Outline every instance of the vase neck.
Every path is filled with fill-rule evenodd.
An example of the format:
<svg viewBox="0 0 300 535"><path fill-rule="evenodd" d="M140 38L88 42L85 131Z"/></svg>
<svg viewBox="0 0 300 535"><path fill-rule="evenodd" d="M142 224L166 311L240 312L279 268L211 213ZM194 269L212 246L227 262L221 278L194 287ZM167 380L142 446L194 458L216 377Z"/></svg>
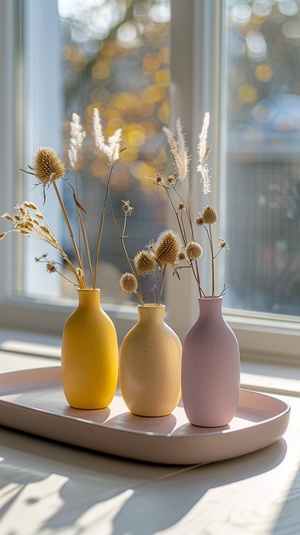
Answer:
<svg viewBox="0 0 300 535"><path fill-rule="evenodd" d="M140 306L140 305L137 307L138 311L138 318L139 322L149 321L158 322L163 322L164 320L165 306L163 305L147 304L148 305Z"/></svg>
<svg viewBox="0 0 300 535"><path fill-rule="evenodd" d="M198 299L199 307L199 317L207 316L216 318L222 316L222 304L223 300L222 297L217 297L215 298L200 298Z"/></svg>
<svg viewBox="0 0 300 535"><path fill-rule="evenodd" d="M96 307L100 307L100 290L98 289L81 289L77 290L78 294L79 306L82 307L89 306Z"/></svg>

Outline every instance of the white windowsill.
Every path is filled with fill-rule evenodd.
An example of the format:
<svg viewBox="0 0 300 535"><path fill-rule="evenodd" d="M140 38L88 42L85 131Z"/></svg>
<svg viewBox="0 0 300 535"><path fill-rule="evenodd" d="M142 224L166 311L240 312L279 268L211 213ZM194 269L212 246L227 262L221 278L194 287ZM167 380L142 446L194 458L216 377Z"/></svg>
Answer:
<svg viewBox="0 0 300 535"><path fill-rule="evenodd" d="M0 330L0 371L2 372L20 369L53 366L58 365L60 357L60 338L58 337L35 335L35 334L4 330ZM241 387L248 389L281 394L285 394L300 395L300 367L242 360L241 367Z"/></svg>

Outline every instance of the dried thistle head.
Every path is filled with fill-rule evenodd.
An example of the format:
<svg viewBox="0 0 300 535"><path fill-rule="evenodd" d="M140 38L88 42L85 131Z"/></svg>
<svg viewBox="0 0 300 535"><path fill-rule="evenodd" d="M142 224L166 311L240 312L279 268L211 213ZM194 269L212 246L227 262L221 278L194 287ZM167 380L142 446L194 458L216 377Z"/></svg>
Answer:
<svg viewBox="0 0 300 535"><path fill-rule="evenodd" d="M143 250L136 254L134 258L134 263L136 268L139 275L144 275L148 273L154 273L156 269L156 264L155 260L153 256L149 251Z"/></svg>
<svg viewBox="0 0 300 535"><path fill-rule="evenodd" d="M202 213L203 222L204 224L208 224L210 225L215 223L218 219L218 215L216 211L212 206L209 205L205 207Z"/></svg>
<svg viewBox="0 0 300 535"><path fill-rule="evenodd" d="M190 241L186 246L185 251L185 255L186 257L189 261L194 260L202 256L203 252L203 250L200 244L196 243L198 242Z"/></svg>
<svg viewBox="0 0 300 535"><path fill-rule="evenodd" d="M182 244L180 238L174 231L170 230L164 230L158 237L153 249L155 258L157 262L161 265L167 265L165 264L173 265L178 259L179 254L182 248Z"/></svg>
<svg viewBox="0 0 300 535"><path fill-rule="evenodd" d="M64 176L65 172L65 167L64 163L60 158L54 149L50 147L40 147L34 154L34 174L43 185L47 185Z"/></svg>
<svg viewBox="0 0 300 535"><path fill-rule="evenodd" d="M137 291L138 286L138 282L136 276L131 273L127 273L123 274L120 280L120 284L123 291L127 293L133 293Z"/></svg>

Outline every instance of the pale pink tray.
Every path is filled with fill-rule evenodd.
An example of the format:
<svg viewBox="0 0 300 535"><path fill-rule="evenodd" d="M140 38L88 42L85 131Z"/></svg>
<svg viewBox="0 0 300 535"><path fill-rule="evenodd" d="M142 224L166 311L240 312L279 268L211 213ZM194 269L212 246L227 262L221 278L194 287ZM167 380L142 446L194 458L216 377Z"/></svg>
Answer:
<svg viewBox="0 0 300 535"><path fill-rule="evenodd" d="M226 459L249 453L269 445L281 437L287 428L290 414L290 407L282 401L270 396L241 389L237 415L228 426L220 428L202 428L193 426L189 423L181 406L177 407L171 415L160 418L145 418L132 415L125 406L121 396L117 394L108 409L98 410L78 410L70 408L65 400L61 385L60 368L53 367L0 374L0 425L37 435L78 447L86 448L96 451L143 461L168 464L203 464Z"/></svg>

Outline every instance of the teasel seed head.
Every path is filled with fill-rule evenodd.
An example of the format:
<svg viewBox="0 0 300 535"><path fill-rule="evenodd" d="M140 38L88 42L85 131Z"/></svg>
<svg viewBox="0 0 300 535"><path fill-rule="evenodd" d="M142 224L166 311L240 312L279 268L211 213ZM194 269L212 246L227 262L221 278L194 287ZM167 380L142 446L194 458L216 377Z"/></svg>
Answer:
<svg viewBox="0 0 300 535"><path fill-rule="evenodd" d="M154 258L152 254L148 251L143 250L136 254L134 258L134 263L136 268L139 275L142 275L155 272L156 268L156 263Z"/></svg>
<svg viewBox="0 0 300 535"><path fill-rule="evenodd" d="M63 177L65 173L65 167L64 163L60 158L54 149L50 147L40 147L34 154L34 174L43 185L46 185L53 182L58 179Z"/></svg>
<svg viewBox="0 0 300 535"><path fill-rule="evenodd" d="M195 260L202 256L203 252L203 250L200 244L196 243L198 242L191 241L191 242L187 244L185 250L185 255L186 257L189 261L194 260Z"/></svg>
<svg viewBox="0 0 300 535"><path fill-rule="evenodd" d="M129 293L133 293L137 291L138 286L138 282L136 276L131 273L127 273L123 274L120 280L120 284L123 291Z"/></svg>
<svg viewBox="0 0 300 535"><path fill-rule="evenodd" d="M202 213L203 220L204 224L209 224L209 225L213 224L217 221L218 217L218 215L216 211L212 206L209 205L205 207Z"/></svg>
<svg viewBox="0 0 300 535"><path fill-rule="evenodd" d="M181 250L182 246L181 240L177 234L171 230L166 230L161 233L158 238L154 246L154 253L156 261L161 265L167 265L165 264L173 265L178 259L179 254Z"/></svg>

